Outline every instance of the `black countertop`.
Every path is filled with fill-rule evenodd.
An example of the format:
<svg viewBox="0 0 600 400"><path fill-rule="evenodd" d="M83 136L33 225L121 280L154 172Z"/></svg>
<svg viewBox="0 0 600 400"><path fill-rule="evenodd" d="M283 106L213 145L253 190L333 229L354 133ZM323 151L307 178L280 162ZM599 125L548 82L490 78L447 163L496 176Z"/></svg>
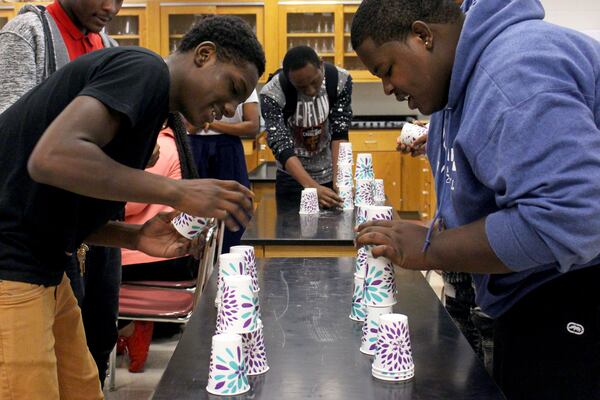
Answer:
<svg viewBox="0 0 600 400"><path fill-rule="evenodd" d="M415 370L415 376L410 382L392 383L377 380L370 375L371 358L359 352L362 325L349 319L353 281L353 258L323 258L319 259L259 259L258 272L261 290L259 294L267 355L270 370L262 375L250 377L251 391L235 397L221 397L208 394L205 389L207 383L211 337L214 333L216 314L214 304L216 272L212 277L158 385L153 398L157 400L245 399L290 400L319 399L331 400L454 399L492 400L504 398L421 274L413 271L398 270L395 276L398 288L397 301L393 311L408 315Z"/></svg>
<svg viewBox="0 0 600 400"><path fill-rule="evenodd" d="M276 178L276 173L277 169L276 162L272 161L264 162L255 168L248 174L250 182L275 182Z"/></svg>
<svg viewBox="0 0 600 400"><path fill-rule="evenodd" d="M319 245L352 246L355 235L353 231L354 223L354 211L330 210L321 210L319 214L309 215L299 215L299 204L292 206L278 203L274 194L269 193L263 197L252 219L248 225L241 239L241 243L247 245Z"/></svg>

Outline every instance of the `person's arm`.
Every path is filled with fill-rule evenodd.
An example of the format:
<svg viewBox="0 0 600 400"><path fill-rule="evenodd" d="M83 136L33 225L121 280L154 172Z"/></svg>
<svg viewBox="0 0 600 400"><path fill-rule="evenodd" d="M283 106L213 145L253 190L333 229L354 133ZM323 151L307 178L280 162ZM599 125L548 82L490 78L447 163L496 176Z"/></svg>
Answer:
<svg viewBox="0 0 600 400"><path fill-rule="evenodd" d="M140 251L152 256L165 258L180 257L188 254L195 253L195 247L198 244L189 240L178 233L173 226L171 220L179 213L175 211L167 213L160 213L146 222L142 225L127 224L123 222L111 221L86 238L86 243L94 245L109 247L117 247Z"/></svg>
<svg viewBox="0 0 600 400"><path fill-rule="evenodd" d="M237 229L236 220L243 225L247 223L252 210L252 202L253 194L244 186L232 181L202 180L173 180L128 167L113 160L103 152L102 148L114 138L122 124L127 124L123 115L108 108L96 98L85 96L79 96L72 101L49 126L36 145L28 161L28 170L33 180L82 195L106 200L121 201L130 201L154 204L164 204L193 215L224 219L231 229Z"/></svg>
<svg viewBox="0 0 600 400"><path fill-rule="evenodd" d="M36 57L33 45L25 40L23 36L19 35L14 32L5 30L0 33L0 88L2 88L2 95L0 95L0 114L4 111L38 83Z"/></svg>
<svg viewBox="0 0 600 400"><path fill-rule="evenodd" d="M372 250L373 257L378 257L382 256L388 258L397 266L408 269L421 270L434 269L438 270L475 273L507 273L512 272L496 255L489 243L485 231L485 217L470 224L455 228L441 231L434 229L428 249L423 253L423 248L428 228L419 225L399 220L391 221L370 221L358 227L357 246L372 244L377 245Z"/></svg>
<svg viewBox="0 0 600 400"><path fill-rule="evenodd" d="M258 103L251 102L242 104L243 110L243 121L238 123L229 123L216 120L209 124L205 129L210 129L222 133L234 136L248 136L255 137L258 135L260 127Z"/></svg>

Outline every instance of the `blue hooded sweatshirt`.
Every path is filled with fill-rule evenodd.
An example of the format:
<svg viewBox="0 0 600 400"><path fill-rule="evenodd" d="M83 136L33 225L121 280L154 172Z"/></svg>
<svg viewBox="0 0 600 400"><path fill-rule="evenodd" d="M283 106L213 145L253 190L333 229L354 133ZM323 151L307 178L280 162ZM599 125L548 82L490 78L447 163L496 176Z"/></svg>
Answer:
<svg viewBox="0 0 600 400"><path fill-rule="evenodd" d="M465 21L457 47L446 108L432 115L428 143L428 156L435 176L439 218L448 229L484 218L487 237L494 252L505 265L514 272L507 274L473 274L477 302L492 318L501 315L527 293L566 272L600 264L600 43L578 32L544 22L544 9L538 0L476 0L468 2Z"/></svg>

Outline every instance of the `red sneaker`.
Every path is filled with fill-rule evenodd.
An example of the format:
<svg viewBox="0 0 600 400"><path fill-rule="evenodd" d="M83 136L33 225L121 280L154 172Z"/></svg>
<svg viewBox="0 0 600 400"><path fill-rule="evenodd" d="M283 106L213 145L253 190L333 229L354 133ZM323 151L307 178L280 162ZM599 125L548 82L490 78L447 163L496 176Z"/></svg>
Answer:
<svg viewBox="0 0 600 400"><path fill-rule="evenodd" d="M144 367L148 354L149 346L152 338L153 326L153 322L143 321L135 321L134 333L127 340L127 348L130 360L129 371L133 373L139 372L143 372Z"/></svg>

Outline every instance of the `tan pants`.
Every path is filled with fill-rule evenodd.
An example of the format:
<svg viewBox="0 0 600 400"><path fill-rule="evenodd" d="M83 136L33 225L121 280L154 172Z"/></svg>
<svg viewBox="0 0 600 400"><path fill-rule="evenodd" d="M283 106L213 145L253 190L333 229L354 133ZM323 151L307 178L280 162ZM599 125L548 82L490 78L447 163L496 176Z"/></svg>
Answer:
<svg viewBox="0 0 600 400"><path fill-rule="evenodd" d="M89 400L103 399L96 365L87 347L80 310L77 304L67 277L63 276L62 282L57 286L47 287L19 282L0 280L0 400L43 400L74 399Z"/></svg>

